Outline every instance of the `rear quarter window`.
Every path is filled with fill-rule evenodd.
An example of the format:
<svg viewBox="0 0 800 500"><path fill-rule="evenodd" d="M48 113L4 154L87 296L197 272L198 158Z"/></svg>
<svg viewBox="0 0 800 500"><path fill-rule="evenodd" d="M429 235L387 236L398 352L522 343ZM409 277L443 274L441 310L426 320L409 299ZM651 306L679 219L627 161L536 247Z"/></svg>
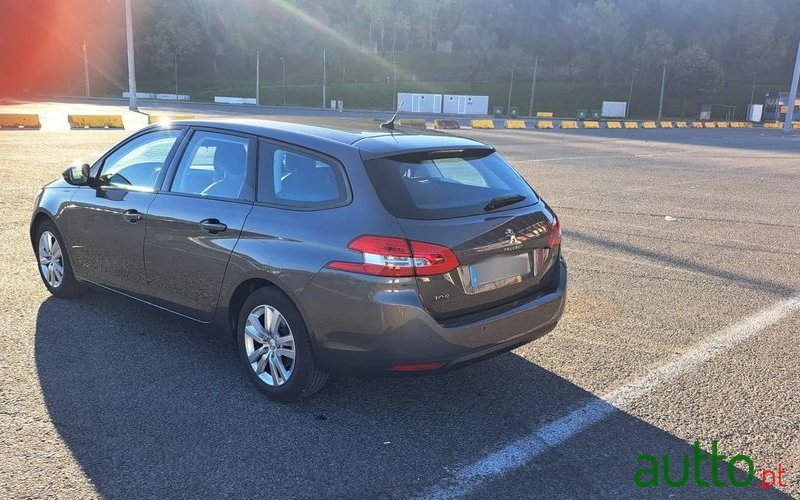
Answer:
<svg viewBox="0 0 800 500"><path fill-rule="evenodd" d="M366 160L365 164L369 177L385 208L396 217L411 219L437 219L467 216L486 213L485 207L494 198L519 195L525 199L494 211L528 206L539 201L537 195L518 173L498 154L492 150L480 150L473 152L461 152L457 154L441 152L419 153Z"/></svg>
<svg viewBox="0 0 800 500"><path fill-rule="evenodd" d="M306 152L262 142L259 145L258 178L258 201L281 207L311 210L329 208L347 203L349 199L349 193L343 168L336 161Z"/></svg>

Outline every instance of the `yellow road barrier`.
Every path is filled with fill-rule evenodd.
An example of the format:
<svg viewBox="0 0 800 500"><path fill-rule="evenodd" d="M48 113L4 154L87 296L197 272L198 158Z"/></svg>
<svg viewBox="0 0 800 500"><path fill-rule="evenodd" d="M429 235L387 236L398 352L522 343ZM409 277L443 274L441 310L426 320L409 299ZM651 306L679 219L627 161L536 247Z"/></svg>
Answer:
<svg viewBox="0 0 800 500"><path fill-rule="evenodd" d="M526 124L524 120L505 120L505 128L508 129L525 129L527 128Z"/></svg>
<svg viewBox="0 0 800 500"><path fill-rule="evenodd" d="M703 128L703 122L695 121L693 122L691 122L691 128Z"/></svg>
<svg viewBox="0 0 800 500"><path fill-rule="evenodd" d="M632 121L626 121L624 122L623 123L623 127L626 129L635 129L639 128L639 126L638 122Z"/></svg>
<svg viewBox="0 0 800 500"><path fill-rule="evenodd" d="M729 128L742 128L742 123L740 122L730 122L729 126L731 127Z"/></svg>
<svg viewBox="0 0 800 500"><path fill-rule="evenodd" d="M552 113L554 112L537 112L536 115L537 118L552 118L554 114Z"/></svg>
<svg viewBox="0 0 800 500"><path fill-rule="evenodd" d="M563 129L577 129L578 125L577 121L567 120L564 120L560 121L560 128Z"/></svg>
<svg viewBox="0 0 800 500"><path fill-rule="evenodd" d="M610 121L606 123L606 128L611 129L620 129L622 128L622 124L619 122Z"/></svg>
<svg viewBox="0 0 800 500"><path fill-rule="evenodd" d="M434 121L434 129L460 129L460 125L457 120L449 119L438 119Z"/></svg>
<svg viewBox="0 0 800 500"><path fill-rule="evenodd" d="M800 121L793 121L792 124L792 129L800 129Z"/></svg>
<svg viewBox="0 0 800 500"><path fill-rule="evenodd" d="M646 122L642 122L642 128L649 129L653 129L657 128L656 123L657 122L649 121L644 121Z"/></svg>
<svg viewBox="0 0 800 500"><path fill-rule="evenodd" d="M538 120L536 124L536 128L539 129L552 129L553 127L553 122L548 120Z"/></svg>
<svg viewBox="0 0 800 500"><path fill-rule="evenodd" d="M670 121L660 121L659 124L661 128L673 128L673 123Z"/></svg>
<svg viewBox="0 0 800 500"><path fill-rule="evenodd" d="M716 123L714 122L706 121L708 122L703 122L703 127L706 128L716 128Z"/></svg>
<svg viewBox="0 0 800 500"><path fill-rule="evenodd" d="M471 127L477 129L495 129L493 120L485 119L479 119L477 120L471 120Z"/></svg>
<svg viewBox="0 0 800 500"><path fill-rule="evenodd" d="M148 115L148 123L150 124L180 120L190 120L196 117L193 115Z"/></svg>
<svg viewBox="0 0 800 500"><path fill-rule="evenodd" d="M68 120L71 128L124 128L122 117L119 115L68 115Z"/></svg>
<svg viewBox="0 0 800 500"><path fill-rule="evenodd" d="M41 128L41 126L38 114L0 114L0 128L16 128L37 129Z"/></svg>
<svg viewBox="0 0 800 500"><path fill-rule="evenodd" d="M728 122L720 121L718 122L716 122L716 127L719 128L728 128L729 126Z"/></svg>
<svg viewBox="0 0 800 500"><path fill-rule="evenodd" d="M763 123L763 128L772 129L776 129L781 128L781 124L778 122L767 122Z"/></svg>
<svg viewBox="0 0 800 500"><path fill-rule="evenodd" d="M420 128L426 128L426 124L425 120L421 119L399 119L399 125L404 126Z"/></svg>
<svg viewBox="0 0 800 500"><path fill-rule="evenodd" d="M687 122L683 121L676 121L675 124L676 128L687 128L688 126Z"/></svg>
<svg viewBox="0 0 800 500"><path fill-rule="evenodd" d="M598 129L600 128L599 124L600 125L598 121L584 121L583 124L583 128L586 129Z"/></svg>

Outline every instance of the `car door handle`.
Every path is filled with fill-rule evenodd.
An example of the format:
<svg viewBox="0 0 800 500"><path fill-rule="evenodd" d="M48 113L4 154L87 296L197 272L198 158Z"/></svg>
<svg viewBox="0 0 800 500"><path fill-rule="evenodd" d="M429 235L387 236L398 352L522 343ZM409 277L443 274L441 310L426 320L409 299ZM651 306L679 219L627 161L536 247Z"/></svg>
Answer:
<svg viewBox="0 0 800 500"><path fill-rule="evenodd" d="M223 232L227 229L227 225L223 223L216 219L205 219L199 223L200 227L205 231L211 234L216 234L220 232Z"/></svg>
<svg viewBox="0 0 800 500"><path fill-rule="evenodd" d="M130 223L135 223L143 219L144 215L134 209L130 209L123 212L122 216L124 220Z"/></svg>

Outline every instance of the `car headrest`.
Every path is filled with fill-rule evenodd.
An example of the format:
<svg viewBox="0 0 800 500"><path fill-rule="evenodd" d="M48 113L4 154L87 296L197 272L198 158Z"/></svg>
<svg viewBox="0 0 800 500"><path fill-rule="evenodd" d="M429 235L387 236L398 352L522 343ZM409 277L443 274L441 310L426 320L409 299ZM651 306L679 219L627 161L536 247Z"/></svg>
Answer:
<svg viewBox="0 0 800 500"><path fill-rule="evenodd" d="M244 176L246 171L247 163L247 154L244 145L227 142L221 142L217 145L214 157L214 167L217 173L234 176Z"/></svg>

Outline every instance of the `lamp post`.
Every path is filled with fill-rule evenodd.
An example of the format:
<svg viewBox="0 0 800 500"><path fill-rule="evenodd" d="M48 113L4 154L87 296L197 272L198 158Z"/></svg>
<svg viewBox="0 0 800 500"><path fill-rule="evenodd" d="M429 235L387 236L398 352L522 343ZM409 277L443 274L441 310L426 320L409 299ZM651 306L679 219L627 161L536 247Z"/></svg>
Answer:
<svg viewBox="0 0 800 500"><path fill-rule="evenodd" d="M658 121L661 121L662 117L663 104L664 96L665 84L666 72L667 62L665 58L662 68L662 79L660 95L658 113Z"/></svg>
<svg viewBox="0 0 800 500"><path fill-rule="evenodd" d="M798 48L794 70L791 83L790 93L788 97L787 107L787 111L783 129L785 133L791 132L794 112L795 102L797 98L798 88L798 81L800 78L800 43L798 43Z"/></svg>
<svg viewBox="0 0 800 500"><path fill-rule="evenodd" d="M515 66L512 66L508 95L508 100L506 114L510 116L511 106L511 102L513 86L514 79L515 73Z"/></svg>
<svg viewBox="0 0 800 500"><path fill-rule="evenodd" d="M392 48L392 53L393 75L393 85L392 106L391 110L396 108L397 84L397 62L396 60L395 45L393 41Z"/></svg>
<svg viewBox="0 0 800 500"><path fill-rule="evenodd" d="M256 63L256 105L260 105L260 46L257 46Z"/></svg>
<svg viewBox="0 0 800 500"><path fill-rule="evenodd" d="M90 97L90 89L89 72L87 50L86 41L84 40L82 45L82 49L84 62L85 89L86 97Z"/></svg>
<svg viewBox="0 0 800 500"><path fill-rule="evenodd" d="M538 57L536 57L534 61L534 65L532 79L531 90L529 104L528 116L533 116L533 112L535 89L536 81L538 66Z"/></svg>
<svg viewBox="0 0 800 500"><path fill-rule="evenodd" d="M177 56L177 52L175 52L174 55L174 69L175 87L176 101L178 98L179 91L178 84L178 69Z"/></svg>
<svg viewBox="0 0 800 500"><path fill-rule="evenodd" d="M393 88L392 105L392 109L396 108L397 85L397 64L396 60L393 59Z"/></svg>
<svg viewBox="0 0 800 500"><path fill-rule="evenodd" d="M283 105L286 106L286 79L285 58L281 56L280 61L281 59L282 69L282 95Z"/></svg>
<svg viewBox="0 0 800 500"><path fill-rule="evenodd" d="M323 66L322 89L322 108L324 109L327 107L326 102L327 96L326 98L327 92L327 72L326 55L326 51L327 50L323 49Z"/></svg>
<svg viewBox="0 0 800 500"><path fill-rule="evenodd" d="M135 69L132 20L132 15L131 0L125 0L126 20L126 34L127 52L128 72L129 94L129 109L132 111L138 111L136 94L137 92L135 76Z"/></svg>
<svg viewBox="0 0 800 500"><path fill-rule="evenodd" d="M628 100L626 106L625 117L626 119L629 115L632 99L632 95L634 84L636 73L639 71L636 69L634 69L631 76L631 82L629 92Z"/></svg>

